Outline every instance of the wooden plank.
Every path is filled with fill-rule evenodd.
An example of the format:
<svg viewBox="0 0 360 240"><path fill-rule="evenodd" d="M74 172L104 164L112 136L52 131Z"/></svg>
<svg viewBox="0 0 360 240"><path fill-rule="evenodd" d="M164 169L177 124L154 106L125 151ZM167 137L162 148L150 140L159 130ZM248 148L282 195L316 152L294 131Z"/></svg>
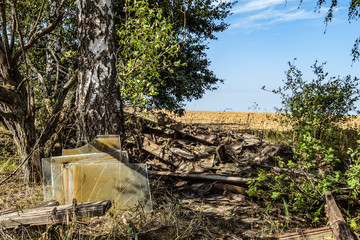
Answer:
<svg viewBox="0 0 360 240"><path fill-rule="evenodd" d="M216 155L217 157L220 162L225 162L226 158L225 144L223 144L219 145L216 149Z"/></svg>
<svg viewBox="0 0 360 240"><path fill-rule="evenodd" d="M328 240L333 239L334 236L330 227L321 227L323 228L312 229L299 232L289 233L277 237L274 239L285 240L305 240L303 239L312 240Z"/></svg>
<svg viewBox="0 0 360 240"><path fill-rule="evenodd" d="M180 178L192 180L205 181L215 181L224 183L228 183L236 185L246 185L250 181L255 179L253 178L246 178L230 176L226 176L211 174L199 174L179 173L167 172L163 171L159 171L149 170L149 174L161 176L167 176Z"/></svg>
<svg viewBox="0 0 360 240"><path fill-rule="evenodd" d="M172 154L179 156L188 160L194 160L195 158L196 157L187 151L179 148L171 148L169 149Z"/></svg>
<svg viewBox="0 0 360 240"><path fill-rule="evenodd" d="M326 205L326 209L329 219L330 225L333 231L336 238L336 239L341 240L353 240L354 238L351 232L350 228L345 221L339 209L333 196L329 190L325 194Z"/></svg>
<svg viewBox="0 0 360 240"><path fill-rule="evenodd" d="M49 200L51 201L47 201L35 206L36 207L31 208L31 209L43 207L52 206L57 206L60 204L55 200ZM7 209L1 210L0 211L0 215L3 215L19 211L21 211L23 210L17 207L12 207Z"/></svg>
<svg viewBox="0 0 360 240"><path fill-rule="evenodd" d="M55 224L66 223L70 220L75 216L81 218L89 217L100 216L104 215L111 205L111 202L107 200L108 201L101 201L95 202L83 203L76 205L71 204L67 205L63 205L52 207L43 207L30 209L26 209L22 211L18 211L0 216L0 227L7 228L14 228L20 226L31 226L38 225Z"/></svg>

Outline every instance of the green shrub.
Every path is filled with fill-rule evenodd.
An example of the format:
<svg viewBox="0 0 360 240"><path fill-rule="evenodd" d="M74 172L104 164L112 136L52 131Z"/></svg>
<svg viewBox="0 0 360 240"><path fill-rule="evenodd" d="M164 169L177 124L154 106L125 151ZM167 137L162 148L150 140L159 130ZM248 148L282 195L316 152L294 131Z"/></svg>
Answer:
<svg viewBox="0 0 360 240"><path fill-rule="evenodd" d="M291 124L294 132L293 148L294 156L292 160L287 162L278 159L279 167L286 168L282 173L270 172L266 173L260 172L258 180L250 183L248 194L252 196L261 196L273 201L286 201L286 211L305 212L312 214L314 223L318 221L323 211L324 193L329 190L337 191L346 184L353 187L352 195L357 196L360 191L359 183L360 177L360 147L349 152L354 159L354 163L348 172L345 160L349 157L343 153L345 146L339 133L343 130L343 125L349 118L349 113L358 113L355 103L359 100L359 79L348 76L344 78L328 78L328 74L323 71L324 64L318 65L316 61L312 68L316 78L309 82L304 80L302 72L289 62L290 69L286 73L287 78L284 82L284 86L272 92L281 96L283 108L278 109L282 117L278 120ZM265 185L273 191L261 191L259 187Z"/></svg>

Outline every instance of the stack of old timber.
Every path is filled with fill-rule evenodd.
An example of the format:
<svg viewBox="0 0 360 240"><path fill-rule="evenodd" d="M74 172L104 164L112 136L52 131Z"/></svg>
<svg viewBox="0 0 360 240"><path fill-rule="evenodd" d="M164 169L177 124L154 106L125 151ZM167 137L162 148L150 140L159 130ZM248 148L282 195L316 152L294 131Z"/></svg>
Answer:
<svg viewBox="0 0 360 240"><path fill-rule="evenodd" d="M293 158L293 153L291 147L267 142L255 136L247 134L237 134L209 128L205 125L188 125L176 122L161 112L144 112L135 107L125 106L125 113L136 118L139 125L133 135L136 141L133 146L128 148L131 154L138 153L144 159L143 153L147 154L146 161L150 169L148 174L177 178L193 182L209 182L207 192L212 189L218 189L246 196L246 187L250 181L257 178L259 168L265 169L280 173L288 170L278 166L276 158L281 157L285 162ZM329 221L329 226L321 228L286 234L275 238L278 239L355 239L341 214L331 193L327 192L325 197L326 209ZM303 173L294 171L294 175Z"/></svg>
<svg viewBox="0 0 360 240"><path fill-rule="evenodd" d="M220 183L229 188L236 189L228 185L244 186L250 181L257 177L257 168L263 168L270 169L277 171L287 171L277 166L276 156L281 157L285 161L292 158L293 153L291 148L283 145L272 144L252 135L246 134L242 134L236 135L232 133L210 128L200 125L188 125L176 122L161 112L144 112L137 108L129 106L125 106L125 113L131 116L136 116L140 126L136 127L138 131L133 134L136 140L133 145L127 148L131 154L135 157L136 153L148 156L146 161L150 169L149 174L154 175L163 175L190 180L205 181Z"/></svg>

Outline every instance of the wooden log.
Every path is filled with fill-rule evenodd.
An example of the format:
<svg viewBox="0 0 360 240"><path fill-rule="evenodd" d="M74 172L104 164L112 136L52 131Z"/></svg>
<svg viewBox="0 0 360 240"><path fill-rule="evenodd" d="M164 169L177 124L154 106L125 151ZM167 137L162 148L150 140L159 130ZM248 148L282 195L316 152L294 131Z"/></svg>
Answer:
<svg viewBox="0 0 360 240"><path fill-rule="evenodd" d="M91 202L87 203L83 203L75 205L70 204L68 205L63 205L52 207L44 207L29 209L25 209L22 211L18 211L0 216L0 227L7 228L14 228L20 226L31 226L40 225L55 224L66 223L75 216L81 218L100 216L104 215L111 205L111 201L107 200L105 201Z"/></svg>
<svg viewBox="0 0 360 240"><path fill-rule="evenodd" d="M160 171L148 170L149 174L161 176L166 176L179 178L192 180L203 181L215 181L224 183L228 183L236 185L247 185L248 182L254 180L254 178L246 178L230 176L226 176L211 174L197 174L181 173L177 173Z"/></svg>
<svg viewBox="0 0 360 240"><path fill-rule="evenodd" d="M353 240L354 238L351 232L350 228L345 221L339 209L333 196L329 190L325 194L326 205L326 209L329 219L330 225L337 240Z"/></svg>

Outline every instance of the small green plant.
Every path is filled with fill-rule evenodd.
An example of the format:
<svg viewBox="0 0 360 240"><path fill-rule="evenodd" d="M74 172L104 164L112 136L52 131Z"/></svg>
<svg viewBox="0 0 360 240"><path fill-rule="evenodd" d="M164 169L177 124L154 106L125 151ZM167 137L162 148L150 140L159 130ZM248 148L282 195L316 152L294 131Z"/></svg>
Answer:
<svg viewBox="0 0 360 240"><path fill-rule="evenodd" d="M342 153L345 147L341 142L339 135L343 123L348 119L349 112L357 112L355 103L359 98L358 79L348 76L343 79L337 78L328 78L328 74L323 71L324 64L318 65L317 61L312 67L316 78L309 82L303 80L301 71L296 68L293 64L289 63L290 68L286 73L287 78L284 86L272 92L281 96L283 107L277 110L281 114L279 119L280 123L291 123L294 134L293 144L292 145L294 153L293 159L286 162L281 159L276 159L278 166L287 170L280 173L272 172L260 172L257 180L250 183L248 194L252 196L261 196L271 201L282 201L286 217L292 211L310 213L313 217L313 222L318 223L323 212L323 196L326 191L338 191L345 182L354 189L352 194L357 197L359 193L360 167L360 147L349 151L350 156L355 159L349 170L344 175L344 162L347 156ZM266 193L259 190L265 183L272 191Z"/></svg>

